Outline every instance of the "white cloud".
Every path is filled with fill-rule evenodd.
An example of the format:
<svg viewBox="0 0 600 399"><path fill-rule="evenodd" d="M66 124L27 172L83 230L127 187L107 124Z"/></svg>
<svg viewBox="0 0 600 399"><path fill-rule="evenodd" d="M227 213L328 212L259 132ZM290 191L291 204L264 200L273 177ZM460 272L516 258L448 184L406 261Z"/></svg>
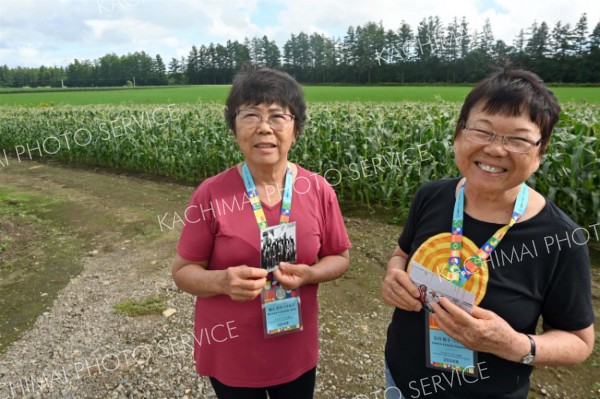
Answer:
<svg viewBox="0 0 600 399"><path fill-rule="evenodd" d="M164 38L170 34L168 30L156 24L146 21L142 21L132 18L125 18L116 20L88 20L84 23L91 28L95 39L104 43L116 42L120 43L127 41L134 43L145 42Z"/></svg>
<svg viewBox="0 0 600 399"><path fill-rule="evenodd" d="M30 46L25 46L27 47L22 47L18 48L18 56L23 58L26 59L34 59L38 57L39 57L39 53L38 49L35 48Z"/></svg>
<svg viewBox="0 0 600 399"><path fill-rule="evenodd" d="M207 13L211 19L211 24L204 30L211 35L219 38L237 40L242 40L248 36L254 36L260 31L259 27L251 22L249 13L231 11L224 14L223 10L213 9Z"/></svg>

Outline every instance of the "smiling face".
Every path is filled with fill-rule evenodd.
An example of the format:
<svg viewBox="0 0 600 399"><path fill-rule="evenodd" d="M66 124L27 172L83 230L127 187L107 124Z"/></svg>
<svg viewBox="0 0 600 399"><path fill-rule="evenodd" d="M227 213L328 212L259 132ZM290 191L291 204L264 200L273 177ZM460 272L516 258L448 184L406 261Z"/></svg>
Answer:
<svg viewBox="0 0 600 399"><path fill-rule="evenodd" d="M502 143L502 138L497 136L490 144L479 144L466 139L464 130L461 130L456 138L454 143L455 161L458 169L472 187L480 192L495 194L499 194L515 188L528 179L539 167L541 160L536 147L528 153L518 153L506 151ZM481 102L472 108L465 125L493 131L500 135L506 135L523 138L536 143L541 137L540 128L529 119L527 111L518 116L508 116L501 114L492 115L483 111L483 106Z"/></svg>
<svg viewBox="0 0 600 399"><path fill-rule="evenodd" d="M253 111L263 116L262 120L257 124L249 124L244 121L243 114L239 114L236 118L235 123L235 138L248 164L263 168L269 166L275 168L287 163L288 152L295 141L294 124L294 119L278 131L274 129L268 124L268 116L275 114L290 114L290 110L277 104L260 104L258 105L249 105L240 107L240 109L249 110Z"/></svg>

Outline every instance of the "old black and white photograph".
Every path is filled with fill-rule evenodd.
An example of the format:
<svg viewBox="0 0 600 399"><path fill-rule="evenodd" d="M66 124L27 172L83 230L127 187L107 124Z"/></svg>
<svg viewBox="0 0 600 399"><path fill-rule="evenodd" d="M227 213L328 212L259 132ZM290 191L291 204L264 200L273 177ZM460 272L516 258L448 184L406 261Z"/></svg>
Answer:
<svg viewBox="0 0 600 399"><path fill-rule="evenodd" d="M274 271L278 266L280 262L296 262L296 221L267 228L262 230L261 253L261 267L270 272Z"/></svg>

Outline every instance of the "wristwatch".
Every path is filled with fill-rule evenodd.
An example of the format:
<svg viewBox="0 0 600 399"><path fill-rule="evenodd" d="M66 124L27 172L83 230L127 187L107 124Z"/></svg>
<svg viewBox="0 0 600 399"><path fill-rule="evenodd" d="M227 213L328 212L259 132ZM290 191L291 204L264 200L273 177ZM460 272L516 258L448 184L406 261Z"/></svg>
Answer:
<svg viewBox="0 0 600 399"><path fill-rule="evenodd" d="M535 342L531 336L527 334L525 334L529 339L531 344L531 348L529 353L521 359L521 363L524 364L530 364L535 359L536 353L536 347Z"/></svg>

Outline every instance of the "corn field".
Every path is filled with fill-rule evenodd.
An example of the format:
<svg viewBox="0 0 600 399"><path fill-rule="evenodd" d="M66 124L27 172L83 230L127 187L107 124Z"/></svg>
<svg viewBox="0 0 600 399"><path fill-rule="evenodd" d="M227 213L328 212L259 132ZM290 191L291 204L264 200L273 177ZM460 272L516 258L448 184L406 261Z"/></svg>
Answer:
<svg viewBox="0 0 600 399"><path fill-rule="evenodd" d="M161 176L194 185L240 161L242 157L223 118L223 106L216 104L167 106L135 105L114 106L0 107L0 169L10 168L10 164L31 159L54 159L64 163L94 166L116 170ZM402 219L406 214L410 199L423 181L458 175L453 161L452 140L455 121L460 103L344 103L310 104L308 120L305 131L291 151L290 159L308 169L324 175L334 187L341 201L370 207L381 206L394 209L395 217ZM586 226L600 221L600 105L563 104L563 111L540 169L528 183L546 195L580 224Z"/></svg>

